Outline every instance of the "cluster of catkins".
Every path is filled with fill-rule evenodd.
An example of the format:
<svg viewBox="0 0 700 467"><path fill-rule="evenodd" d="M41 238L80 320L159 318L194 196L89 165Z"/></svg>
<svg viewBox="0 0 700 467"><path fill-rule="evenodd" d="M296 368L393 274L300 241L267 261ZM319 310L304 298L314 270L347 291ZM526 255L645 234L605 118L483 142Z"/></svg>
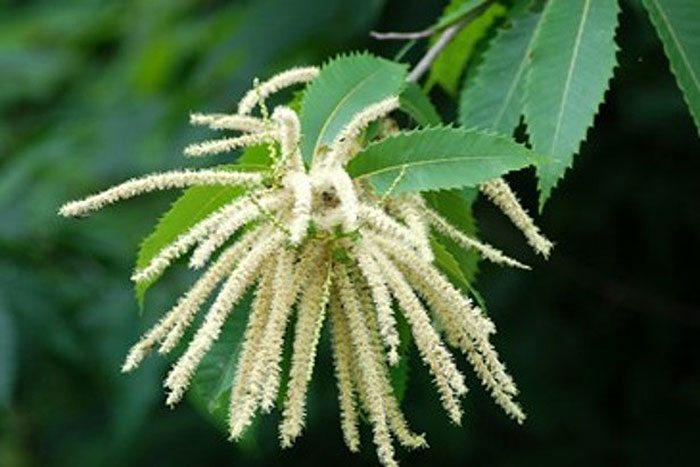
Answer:
<svg viewBox="0 0 700 467"><path fill-rule="evenodd" d="M320 330L329 317L343 437L351 451L359 450L358 415L362 409L369 420L380 461L387 466L396 465L392 438L409 449L427 445L423 436L410 430L390 385L389 367L399 361L396 311L403 313L421 357L431 374L443 405L453 423L461 422L460 398L468 389L445 342L464 353L479 378L505 412L519 422L526 416L513 400L518 390L488 339L496 330L491 320L463 294L436 268L430 242L431 228L492 261L521 268L525 266L455 228L416 195L378 197L367 183L352 180L343 167L360 150L366 126L377 120L384 129L382 138L398 130L388 115L400 105L395 95L358 111L330 145L316 154L307 170L298 147L303 130L296 112L285 106L276 107L269 117L265 109L261 117L251 116L258 104L264 110L264 98L285 87L312 81L320 72L315 67L291 69L257 85L241 100L236 114L192 114L191 123L219 130L238 130L241 135L189 145L184 154L194 157L220 153L251 145L270 144L276 157L267 173L216 169L167 172L130 180L83 200L66 203L59 212L65 216L80 216L122 199L157 190L202 185L232 185L245 187L245 193L204 218L161 250L145 268L135 271L133 281L150 281L192 248L190 267L207 269L166 315L131 348L122 370L132 371L156 345L163 355L175 348L205 302L218 287L218 294L182 356L175 362L164 383L168 391L167 404L180 402L200 362L219 336L222 327L249 288L255 289L230 396L229 424L231 439L239 438L259 410L267 412L274 407L280 385L283 342L289 320L296 320L289 380L280 426L281 445L289 447L302 431L305 420L306 392L312 374ZM532 246L546 256L552 245L539 232L506 183L498 178L479 187L523 232Z"/></svg>

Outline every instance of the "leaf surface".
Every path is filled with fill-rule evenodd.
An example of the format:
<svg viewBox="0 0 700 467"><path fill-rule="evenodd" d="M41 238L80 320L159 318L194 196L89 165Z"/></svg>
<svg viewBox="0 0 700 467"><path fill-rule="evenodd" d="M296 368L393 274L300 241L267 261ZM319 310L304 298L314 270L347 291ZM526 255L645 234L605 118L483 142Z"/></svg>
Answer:
<svg viewBox="0 0 700 467"><path fill-rule="evenodd" d="M398 96L404 88L407 69L405 65L379 58L366 53L338 57L324 66L319 75L308 87L305 93L300 116L302 131L301 151L307 166L311 161L315 153L324 146L330 145L355 115L369 105L380 101L393 95Z"/></svg>
<svg viewBox="0 0 700 467"><path fill-rule="evenodd" d="M603 99L615 67L617 47L614 40L619 10L616 0L550 0L545 8L532 53L533 58L526 81L524 111L531 142L538 152L555 156L557 160L552 164L538 167L540 198L540 209L550 195L553 188L573 161Z"/></svg>
<svg viewBox="0 0 700 467"><path fill-rule="evenodd" d="M670 62L670 66L692 115L697 129L700 134L700 3L696 0L643 0L652 22L663 44L665 52Z"/></svg>
<svg viewBox="0 0 700 467"><path fill-rule="evenodd" d="M16 326L13 317L0 301L0 410L10 406L16 378L17 362L17 351Z"/></svg>
<svg viewBox="0 0 700 467"><path fill-rule="evenodd" d="M431 67L429 76L426 85L426 89L431 89L435 84L439 84L447 93L453 96L457 94L460 78L479 42L486 37L495 21L505 14L506 10L501 4L492 4L481 15L470 21L468 25L462 29L439 55ZM446 15L454 8L458 8L462 2L454 2L446 11Z"/></svg>
<svg viewBox="0 0 700 467"><path fill-rule="evenodd" d="M420 126L436 126L440 124L441 120L440 116L427 95L423 91L416 83L410 82L400 96L400 101L401 109L411 116Z"/></svg>
<svg viewBox="0 0 700 467"><path fill-rule="evenodd" d="M505 135L511 135L517 124L522 112L523 94L523 85L532 50L535 34L541 15L525 11L521 16L515 18L511 27L502 31L493 41L473 78L465 81L465 86L460 96L459 109L459 123L466 128L489 129Z"/></svg>
<svg viewBox="0 0 700 467"><path fill-rule="evenodd" d="M380 195L396 194L471 186L529 165L544 163L544 159L525 147L514 142L508 138L479 131L444 127L434 127L393 135L383 140L369 145L362 150L349 162L347 169L351 177L369 180Z"/></svg>

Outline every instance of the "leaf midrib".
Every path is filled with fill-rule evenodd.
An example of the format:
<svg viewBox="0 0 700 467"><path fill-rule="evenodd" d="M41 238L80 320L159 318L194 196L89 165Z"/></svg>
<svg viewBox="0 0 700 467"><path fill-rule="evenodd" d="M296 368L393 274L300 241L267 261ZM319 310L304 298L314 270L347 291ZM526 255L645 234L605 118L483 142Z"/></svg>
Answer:
<svg viewBox="0 0 700 467"><path fill-rule="evenodd" d="M549 152L550 154L554 154L554 149L558 140L562 122L564 110L570 89L573 73L578 55L585 25L589 16L591 0L585 0L585 4L575 42L571 60L568 70L560 107L557 118L554 132Z"/></svg>
<svg viewBox="0 0 700 467"><path fill-rule="evenodd" d="M327 118L326 118L316 139L310 156L312 161L320 145L320 141L322 140L328 126L344 103L356 92L359 87L379 73L379 69L376 70L361 80L354 86L350 90L344 97L339 100L337 104Z"/></svg>
<svg viewBox="0 0 700 467"><path fill-rule="evenodd" d="M407 169L423 165L431 164L435 163L436 164L454 162L472 161L491 160L497 160L508 159L510 156L459 156L461 157L445 158L441 158L402 163L397 165L393 165L362 174L354 178L361 179L366 177L373 176L387 172L398 170ZM530 164L533 162L529 161L527 162Z"/></svg>
<svg viewBox="0 0 700 467"><path fill-rule="evenodd" d="M667 27L667 29L679 52L684 63L689 71L689 73L698 91L700 91L700 81L695 74L691 64L685 52L685 51L676 35L669 19L664 11L661 7L658 1L654 0L649 0L654 4L658 11L661 19L663 20Z"/></svg>
<svg viewBox="0 0 700 467"><path fill-rule="evenodd" d="M541 23L541 17L537 19L537 24L534 28L522 59L521 60L514 79L510 85L503 104L493 121L492 128L497 128L504 115L509 103L513 96L518 83L520 82L522 75L525 69L525 65L529 54L532 50L537 35L536 33Z"/></svg>

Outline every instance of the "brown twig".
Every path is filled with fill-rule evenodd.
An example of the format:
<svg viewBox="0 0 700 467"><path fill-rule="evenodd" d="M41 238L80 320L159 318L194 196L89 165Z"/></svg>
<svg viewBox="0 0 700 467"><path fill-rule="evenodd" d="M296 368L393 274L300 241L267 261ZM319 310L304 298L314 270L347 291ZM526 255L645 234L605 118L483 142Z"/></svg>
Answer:
<svg viewBox="0 0 700 467"><path fill-rule="evenodd" d="M383 32L371 31L370 34L371 37L378 40L415 40L432 36L436 32L433 28L429 28L421 31L411 32Z"/></svg>
<svg viewBox="0 0 700 467"><path fill-rule="evenodd" d="M458 32L470 22L472 15L468 15L458 22L446 29L444 31L438 40L430 48L409 74L406 81L413 82L418 81L422 76L427 71L438 56L457 34Z"/></svg>

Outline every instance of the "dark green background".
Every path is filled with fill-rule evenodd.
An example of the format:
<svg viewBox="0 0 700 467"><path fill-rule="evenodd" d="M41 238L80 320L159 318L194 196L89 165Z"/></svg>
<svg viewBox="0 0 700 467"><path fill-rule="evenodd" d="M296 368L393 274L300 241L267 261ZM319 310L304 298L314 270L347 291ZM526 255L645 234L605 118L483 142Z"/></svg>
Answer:
<svg viewBox="0 0 700 467"><path fill-rule="evenodd" d="M424 28L438 16L443 2L389 0L135 1L0 1L0 466L295 465L377 461L366 429L362 455L350 456L342 442L326 336L312 386L308 430L292 450L280 451L276 438L277 414L263 419L257 438L235 446L187 402L171 412L164 407L161 380L166 364L155 356L133 375L121 376L118 369L128 347L192 279L181 266L149 294L144 317L140 319L128 277L139 242L176 194L159 194L128 202L81 221L59 219L55 214L59 204L137 174L185 165L181 147L205 133L186 127L188 111L231 109L255 75L263 77L292 65L320 63L340 50L368 49L391 58L399 44L379 44L368 39L368 30L408 30ZM539 222L558 245L549 263L533 257L516 231L483 199L475 207L485 239L534 264L533 273L484 266L478 282L500 331L494 340L522 390L521 401L530 417L522 428L508 420L472 379L462 428L450 425L440 408L424 368L414 359L404 407L414 428L427 431L431 450L399 455L404 465L699 465L700 415L700 296L698 278L700 227L700 142L647 17L635 0L622 1L619 63L607 100L572 170L556 191ZM528 207L535 209L533 172L526 171L510 177ZM455 106L438 90L432 94L448 117Z"/></svg>

